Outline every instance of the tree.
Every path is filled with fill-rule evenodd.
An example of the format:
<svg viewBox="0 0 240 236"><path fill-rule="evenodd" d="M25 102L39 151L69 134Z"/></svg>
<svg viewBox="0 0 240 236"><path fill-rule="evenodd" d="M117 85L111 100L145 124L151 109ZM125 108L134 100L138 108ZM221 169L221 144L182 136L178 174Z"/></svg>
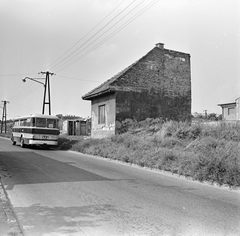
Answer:
<svg viewBox="0 0 240 236"><path fill-rule="evenodd" d="M214 121L218 120L217 115L216 113L210 113L207 115L207 119L210 120Z"/></svg>

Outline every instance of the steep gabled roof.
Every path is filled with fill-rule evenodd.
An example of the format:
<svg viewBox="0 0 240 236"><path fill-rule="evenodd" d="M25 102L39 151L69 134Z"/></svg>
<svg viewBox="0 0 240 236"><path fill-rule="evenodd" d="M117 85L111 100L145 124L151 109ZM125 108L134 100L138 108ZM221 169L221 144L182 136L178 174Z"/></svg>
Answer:
<svg viewBox="0 0 240 236"><path fill-rule="evenodd" d="M113 86L113 83L121 77L126 73L135 65L141 60L148 55L154 50L165 50L169 53L175 52L188 55L190 56L190 54L179 52L167 49L164 48L164 44L160 43L159 42L156 46L145 55L135 62L117 74L111 78L100 85L89 92L83 96L82 95L82 99L86 100L90 100L93 98L103 94L110 93L116 91L116 87Z"/></svg>
<svg viewBox="0 0 240 236"><path fill-rule="evenodd" d="M103 94L115 91L115 89L113 88L111 88L111 84L116 81L116 80L122 76L136 64L143 58L141 58L135 62L120 72L114 76L97 87L92 90L88 93L83 96L82 95L82 99L87 100L91 100L92 97L95 97L100 95Z"/></svg>

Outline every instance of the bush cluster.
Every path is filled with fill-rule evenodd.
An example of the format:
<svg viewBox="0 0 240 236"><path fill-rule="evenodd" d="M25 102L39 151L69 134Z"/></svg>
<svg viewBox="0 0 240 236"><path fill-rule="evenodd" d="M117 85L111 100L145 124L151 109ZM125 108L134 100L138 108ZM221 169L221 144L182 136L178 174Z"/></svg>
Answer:
<svg viewBox="0 0 240 236"><path fill-rule="evenodd" d="M212 183L216 183L219 185L227 185L230 187L240 187L240 123L229 123L220 122L217 124L206 123L190 124L186 122L182 122L170 121L164 122L160 119L149 119L139 122L128 120L124 123L125 132L105 139L81 139L76 142L70 141L71 149L80 152L123 161L129 163L133 163L143 167L148 167L168 171L189 177L199 181L206 181Z"/></svg>

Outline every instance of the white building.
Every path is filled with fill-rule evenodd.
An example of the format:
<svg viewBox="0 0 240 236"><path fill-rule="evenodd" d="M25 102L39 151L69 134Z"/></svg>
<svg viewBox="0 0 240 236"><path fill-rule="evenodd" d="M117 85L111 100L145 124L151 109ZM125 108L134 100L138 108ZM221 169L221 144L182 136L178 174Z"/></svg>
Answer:
<svg viewBox="0 0 240 236"><path fill-rule="evenodd" d="M240 96L232 101L221 104L217 104L222 107L222 119L228 121L236 121L240 120Z"/></svg>

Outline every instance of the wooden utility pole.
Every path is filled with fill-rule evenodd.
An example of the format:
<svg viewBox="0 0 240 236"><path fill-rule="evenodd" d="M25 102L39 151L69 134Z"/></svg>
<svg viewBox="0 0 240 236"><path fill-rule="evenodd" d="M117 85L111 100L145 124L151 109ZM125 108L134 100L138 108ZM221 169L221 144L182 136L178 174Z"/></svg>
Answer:
<svg viewBox="0 0 240 236"><path fill-rule="evenodd" d="M1 132L2 134L3 127L3 123L5 123L5 134L7 130L7 123L6 125L7 115L6 108L6 104L10 102L5 100L1 102L5 103L4 104L3 109L2 119L1 126Z"/></svg>
<svg viewBox="0 0 240 236"><path fill-rule="evenodd" d="M204 110L205 114L205 119L207 119L207 110Z"/></svg>
<svg viewBox="0 0 240 236"><path fill-rule="evenodd" d="M48 71L44 72L40 72L40 74L46 74L45 84L44 86L44 90L43 105L42 114L44 114L45 110L45 105L48 104L49 106L49 115L51 115L51 106L50 91L50 82L49 75L54 75L54 73L51 73ZM48 103L46 100L46 95L48 89Z"/></svg>

